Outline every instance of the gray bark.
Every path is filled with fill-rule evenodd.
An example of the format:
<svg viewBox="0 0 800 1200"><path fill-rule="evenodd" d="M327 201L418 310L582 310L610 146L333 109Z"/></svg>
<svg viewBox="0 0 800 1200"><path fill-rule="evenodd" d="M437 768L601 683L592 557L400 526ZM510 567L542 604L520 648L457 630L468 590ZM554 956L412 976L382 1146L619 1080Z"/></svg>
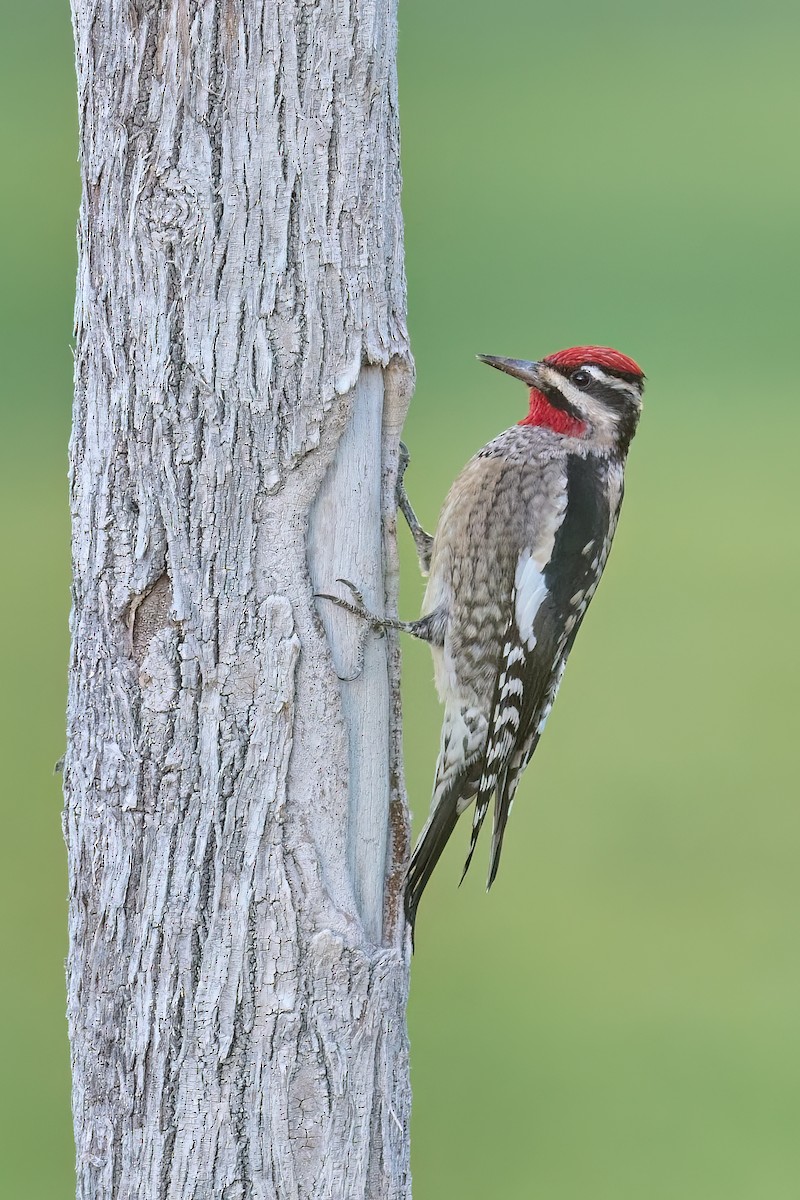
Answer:
<svg viewBox="0 0 800 1200"><path fill-rule="evenodd" d="M74 584L65 792L70 891L68 986L78 1193L82 1200L407 1197L409 1096L405 1017L409 949L399 897L409 835L400 757L397 649L393 639L368 639L364 672L353 680L362 632L356 619L312 597L343 576L359 581L370 604L393 611L396 595L394 483L398 440L413 377L406 333L396 98L394 0L73 0L78 77L83 192L80 212L75 411L71 454Z"/></svg>

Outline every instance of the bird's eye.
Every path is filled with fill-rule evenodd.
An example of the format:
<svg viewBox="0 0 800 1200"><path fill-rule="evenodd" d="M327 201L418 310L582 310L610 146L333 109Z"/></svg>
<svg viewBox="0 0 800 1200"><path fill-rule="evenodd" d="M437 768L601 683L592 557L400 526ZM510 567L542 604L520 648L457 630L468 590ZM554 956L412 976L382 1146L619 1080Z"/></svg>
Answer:
<svg viewBox="0 0 800 1200"><path fill-rule="evenodd" d="M580 389L585 389L591 383L592 377L588 371L581 368L574 372L571 377L572 383Z"/></svg>

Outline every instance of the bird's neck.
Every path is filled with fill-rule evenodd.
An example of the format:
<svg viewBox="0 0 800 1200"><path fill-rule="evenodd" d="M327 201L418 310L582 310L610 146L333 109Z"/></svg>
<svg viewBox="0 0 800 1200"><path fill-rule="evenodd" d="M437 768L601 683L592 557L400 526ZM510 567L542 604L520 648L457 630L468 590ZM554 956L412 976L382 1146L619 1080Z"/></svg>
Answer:
<svg viewBox="0 0 800 1200"><path fill-rule="evenodd" d="M548 428L555 432L569 436L578 437L585 433L586 427L585 423L567 412L552 405L544 393L534 388L530 390L529 410L528 415L518 424Z"/></svg>

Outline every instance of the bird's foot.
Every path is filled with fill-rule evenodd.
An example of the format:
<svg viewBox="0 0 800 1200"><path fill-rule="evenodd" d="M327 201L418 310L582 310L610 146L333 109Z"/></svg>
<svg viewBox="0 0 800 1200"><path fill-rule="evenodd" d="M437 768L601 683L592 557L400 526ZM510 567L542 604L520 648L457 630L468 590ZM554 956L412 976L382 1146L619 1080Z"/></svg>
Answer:
<svg viewBox="0 0 800 1200"><path fill-rule="evenodd" d="M423 575L427 576L430 569L433 542L434 538L423 529L412 507L404 485L404 476L410 461L410 455L405 443L399 442L399 448L398 467L396 485L396 505L403 514L412 535L417 551L421 571Z"/></svg>
<svg viewBox="0 0 800 1200"><path fill-rule="evenodd" d="M402 502L407 500L404 485L404 476L409 465L410 461L410 454L405 443L401 441L399 444L397 476L396 479L396 502L398 507L402 507Z"/></svg>
<svg viewBox="0 0 800 1200"><path fill-rule="evenodd" d="M362 593L357 586L347 579L341 577L336 580L349 589L356 603L335 595L326 593L315 593L315 598L327 599L341 608L364 620L370 630L383 636L387 627L394 627L395 623L388 619L380 617L367 608Z"/></svg>
<svg viewBox="0 0 800 1200"><path fill-rule="evenodd" d="M393 622L378 616L367 608L361 591L349 580L340 577L336 581L343 584L350 590L355 603L338 596L326 593L315 593L314 598L326 599L348 612L362 619L366 624L359 641L356 666L354 673L349 675L343 675L337 672L339 679L345 682L352 682L360 676L363 670L366 652L366 645L370 632L375 632L384 637L387 626L392 628Z"/></svg>

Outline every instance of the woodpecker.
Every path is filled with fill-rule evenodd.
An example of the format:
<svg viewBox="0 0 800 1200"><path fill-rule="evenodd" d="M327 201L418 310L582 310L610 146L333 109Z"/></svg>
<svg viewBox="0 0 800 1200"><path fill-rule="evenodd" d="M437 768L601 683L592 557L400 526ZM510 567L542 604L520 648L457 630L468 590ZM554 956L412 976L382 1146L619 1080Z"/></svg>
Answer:
<svg viewBox="0 0 800 1200"><path fill-rule="evenodd" d="M505 829L520 776L533 755L554 702L573 643L606 564L622 503L624 465L641 411L644 375L634 360L608 347L584 346L563 350L534 362L480 354L480 361L523 382L529 390L528 415L479 450L452 484L433 536L423 531L403 486L408 453L401 454L397 499L416 543L421 570L429 579L419 621L405 622L379 617L366 610L359 590L345 579L355 601L325 596L366 620L372 630L400 629L430 643L437 689L445 710L430 815L412 855L405 886L405 912L413 931L419 899L461 814L474 802L470 842L462 879L469 867L491 800L495 797L487 888L496 878Z"/></svg>

